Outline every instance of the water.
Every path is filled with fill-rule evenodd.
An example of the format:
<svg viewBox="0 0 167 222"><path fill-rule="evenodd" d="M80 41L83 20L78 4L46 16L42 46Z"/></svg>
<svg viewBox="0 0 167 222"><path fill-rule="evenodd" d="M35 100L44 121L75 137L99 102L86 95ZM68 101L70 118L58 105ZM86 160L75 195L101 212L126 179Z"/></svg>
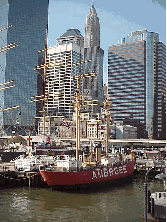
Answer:
<svg viewBox="0 0 167 222"><path fill-rule="evenodd" d="M24 222L28 221L35 222L51 222L55 221L66 222L134 222L142 222L140 215L144 213L144 181L141 179L134 179L131 183L119 187L115 187L104 189L102 191L79 193L64 192L52 190L48 188L17 188L0 190L0 222ZM148 181L148 188L152 192L159 191L163 191L163 183L160 181Z"/></svg>

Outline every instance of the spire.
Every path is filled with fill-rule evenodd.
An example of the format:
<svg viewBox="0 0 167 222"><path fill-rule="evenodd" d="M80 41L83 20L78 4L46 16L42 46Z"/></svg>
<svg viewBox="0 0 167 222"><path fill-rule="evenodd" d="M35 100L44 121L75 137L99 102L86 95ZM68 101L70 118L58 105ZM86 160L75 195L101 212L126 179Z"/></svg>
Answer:
<svg viewBox="0 0 167 222"><path fill-rule="evenodd" d="M90 9L90 13L89 14L93 15L93 14L97 15L94 5L94 0L92 0L92 7Z"/></svg>
<svg viewBox="0 0 167 222"><path fill-rule="evenodd" d="M89 14L86 18L85 29L85 42L84 44L85 48L93 47L96 46L100 46L100 29L99 18L97 16L96 10L94 6L94 0L92 0L92 6L90 7Z"/></svg>

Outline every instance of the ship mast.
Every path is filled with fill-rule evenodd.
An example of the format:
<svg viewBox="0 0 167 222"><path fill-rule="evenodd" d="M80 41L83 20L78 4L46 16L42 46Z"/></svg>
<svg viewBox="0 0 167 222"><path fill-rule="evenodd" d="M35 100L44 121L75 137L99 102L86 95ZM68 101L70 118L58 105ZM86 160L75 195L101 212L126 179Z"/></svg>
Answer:
<svg viewBox="0 0 167 222"><path fill-rule="evenodd" d="M78 160L78 150L80 146L80 114L81 98L81 94L80 90L81 86L81 44L82 44L80 39L80 48L79 61L80 59L79 64L79 74L77 80L77 84L76 99L76 160Z"/></svg>
<svg viewBox="0 0 167 222"><path fill-rule="evenodd" d="M108 158L108 154L109 142L109 137L108 139L109 131L109 100L107 96L106 101L106 114L107 118L106 129L106 150L107 148L106 153L106 154Z"/></svg>
<svg viewBox="0 0 167 222"><path fill-rule="evenodd" d="M107 90L107 96L105 100L104 104L106 108L106 156L109 157L108 153L109 145L109 122L110 110L109 110L111 103L109 101L108 92L108 88Z"/></svg>
<svg viewBox="0 0 167 222"><path fill-rule="evenodd" d="M0 88L0 92L1 91L3 91L3 90L15 87L14 82L14 80L13 80L3 83L0 84L0 87L2 86L2 88ZM16 43L12 43L5 46L1 47L0 48L0 54L3 52L7 51L18 46ZM2 112L15 109L20 108L20 106L15 106L6 108L2 108L0 105L0 112ZM0 30L0 32L5 30L13 26L11 25L8 26Z"/></svg>
<svg viewBox="0 0 167 222"><path fill-rule="evenodd" d="M46 121L46 105L45 105L47 97L46 99L46 95L45 89L46 79L46 71L48 67L50 64L47 63L47 30L46 28L45 44L45 49L44 49L37 51L38 53L45 52L44 57L44 64L42 64L37 66L36 65L34 70L39 70L43 69L44 70L42 75L43 79L43 95L39 95L31 97L31 99L34 99L30 101L32 102L36 102L43 101L43 112L42 110L43 114L43 133L45 136L46 129L45 125Z"/></svg>
<svg viewBox="0 0 167 222"><path fill-rule="evenodd" d="M81 75L81 64L84 63L89 62L92 60L90 59L86 61L82 61L81 63L81 50L82 42L80 39L80 54L79 61L80 59L79 63L76 64L77 65L79 64L79 74L78 76L74 76L73 79L77 79L77 83L76 96L76 160L78 160L78 150L80 146L80 116L81 100L82 99L81 92L81 79L83 78L87 78L94 77L95 75L95 73L85 73Z"/></svg>
<svg viewBox="0 0 167 222"><path fill-rule="evenodd" d="M77 102L76 107L76 160L78 160L78 150L80 146L80 92L79 88L80 84L80 78L78 78L77 81L77 93L76 98Z"/></svg>
<svg viewBox="0 0 167 222"><path fill-rule="evenodd" d="M63 64L61 63L56 61L47 63L47 50L50 48L47 48L47 37L48 29L46 29L45 45L45 49L44 49L37 51L38 53L45 52L44 57L44 64L37 65L34 70L39 70L44 69L43 73L41 74L37 73L43 77L43 95L39 95L31 97L32 98L31 102L36 102L43 101L43 110L39 112L43 112L43 132L44 136L46 133L46 117L47 119L46 112L46 99L47 101L48 97L53 96L53 94L46 94L46 72L48 67L53 67L58 66ZM54 94L54 96L61 94L59 92L56 94ZM42 118L42 117L38 117L41 118ZM42 58L43 60L43 57Z"/></svg>
<svg viewBox="0 0 167 222"><path fill-rule="evenodd" d="M45 134L45 130L46 116L46 111L45 102L46 98L45 91L45 84L46 76L46 72L47 66L46 68L47 60L47 28L46 30L45 45L45 58L44 62L45 62L44 68L43 83L43 96L44 94L43 103L43 118L44 132L44 136Z"/></svg>

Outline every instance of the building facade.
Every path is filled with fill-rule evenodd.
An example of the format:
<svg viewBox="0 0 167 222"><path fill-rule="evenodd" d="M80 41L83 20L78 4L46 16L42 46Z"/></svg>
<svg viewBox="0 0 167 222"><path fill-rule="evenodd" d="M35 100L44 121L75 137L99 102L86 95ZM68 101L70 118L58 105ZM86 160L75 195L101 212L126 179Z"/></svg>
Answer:
<svg viewBox="0 0 167 222"><path fill-rule="evenodd" d="M37 76L38 72L34 71L34 67L38 65L38 55L37 51L45 48L45 41L46 31L48 24L48 8L49 0L31 0L27 1L23 0L8 0L8 24L13 26L7 30L7 45L13 42L19 45L14 49L12 49L6 52L6 64L4 76L4 82L14 80L15 87L10 89L4 90L3 94L3 100L1 105L5 108L14 106L19 105L21 108L8 111L3 113L3 126L7 133L11 133L13 131L13 127L20 130L18 133L26 134L26 130L34 128L36 112L36 104L31 102L31 97L37 94ZM17 128L16 125L16 119L18 120L17 123Z"/></svg>
<svg viewBox="0 0 167 222"><path fill-rule="evenodd" d="M83 59L84 54L83 45L83 37L78 29L68 29L61 37L57 38L57 45L48 49L47 58L47 62L52 65L48 67L46 74L46 92L49 96L46 102L46 111L49 116L54 116L58 114L62 115L71 120L73 115L74 109L72 106L75 104L76 80L73 79L73 77L83 73L82 63L80 68L80 63ZM81 72L80 70L81 67Z"/></svg>
<svg viewBox="0 0 167 222"><path fill-rule="evenodd" d="M162 42L158 42L156 46L156 61L155 66L156 68L155 85L154 110L153 130L153 137L156 139L166 139L166 47Z"/></svg>
<svg viewBox="0 0 167 222"><path fill-rule="evenodd" d="M1 30L6 27L8 26L8 0L4 0L3 3L1 0L1 9L0 24L0 28ZM9 53L7 52L3 52L1 53L0 54L0 84L4 83L5 81L4 74L5 76L6 59L6 53ZM7 45L7 29L6 29L0 32L0 48L1 48ZM4 107L4 90L0 91L0 109L3 109ZM4 135L3 128L3 112L0 112L0 134L3 135ZM15 49L10 49L12 50L16 49L14 48Z"/></svg>
<svg viewBox="0 0 167 222"><path fill-rule="evenodd" d="M109 46L108 53L108 87L109 95L112 101L111 113L115 121L122 121L126 118L127 119L136 119L136 122L140 123L140 124L145 132L146 133L140 137L146 137L153 138L153 128L155 128L154 122L155 116L155 100L157 92L155 84L159 72L157 66L159 35L158 33L150 32L146 30L132 32L127 38L122 38L120 44Z"/></svg>
<svg viewBox="0 0 167 222"><path fill-rule="evenodd" d="M83 83L82 87L84 99L89 100L98 100L99 104L102 105L103 103L103 61L104 53L103 49L100 48L100 26L99 19L97 15L93 2L92 6L89 11L89 15L87 15L86 20L85 27L84 48L84 57L85 61L92 60L88 63L85 63L84 73L94 73L95 75L94 77L83 79ZM100 112L100 110L99 106L94 106L94 107L93 111Z"/></svg>

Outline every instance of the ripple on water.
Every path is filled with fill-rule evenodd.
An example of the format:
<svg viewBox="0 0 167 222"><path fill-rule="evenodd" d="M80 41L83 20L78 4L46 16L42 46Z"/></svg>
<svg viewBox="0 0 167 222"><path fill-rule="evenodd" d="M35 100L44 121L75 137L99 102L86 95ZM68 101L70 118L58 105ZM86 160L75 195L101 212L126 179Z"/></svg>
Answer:
<svg viewBox="0 0 167 222"><path fill-rule="evenodd" d="M55 221L66 222L122 222L122 221L129 222L138 222L142 221L140 216L144 211L144 189L143 191L144 181L140 179L141 180L133 180L132 183L113 188L105 189L101 192L77 193L71 193L56 191L49 189L20 188L16 189L0 190L0 222L20 222L24 221L37 222L51 222ZM154 182L149 180L148 186L151 191L162 191L164 185L159 181Z"/></svg>

